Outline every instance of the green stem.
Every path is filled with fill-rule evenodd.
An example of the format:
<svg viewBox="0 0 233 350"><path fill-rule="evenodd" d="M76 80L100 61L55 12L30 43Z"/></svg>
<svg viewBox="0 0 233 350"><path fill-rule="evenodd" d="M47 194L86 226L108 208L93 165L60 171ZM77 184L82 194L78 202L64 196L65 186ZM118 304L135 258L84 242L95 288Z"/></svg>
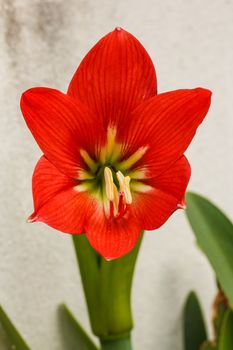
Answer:
<svg viewBox="0 0 233 350"><path fill-rule="evenodd" d="M111 340L107 341L101 341L101 350L132 350L132 348L130 336L127 337L122 339Z"/></svg>
<svg viewBox="0 0 233 350"><path fill-rule="evenodd" d="M116 338L126 339L133 327L133 321L131 309L131 290L134 271L142 237L130 253L118 259L107 261L96 253L89 243L85 235L73 235L73 240L80 270L92 328L94 334L101 339L104 344L111 341L111 345L116 344ZM131 349L131 347L121 348L124 349ZM113 345L119 348L119 345ZM127 344L130 344L129 339Z"/></svg>

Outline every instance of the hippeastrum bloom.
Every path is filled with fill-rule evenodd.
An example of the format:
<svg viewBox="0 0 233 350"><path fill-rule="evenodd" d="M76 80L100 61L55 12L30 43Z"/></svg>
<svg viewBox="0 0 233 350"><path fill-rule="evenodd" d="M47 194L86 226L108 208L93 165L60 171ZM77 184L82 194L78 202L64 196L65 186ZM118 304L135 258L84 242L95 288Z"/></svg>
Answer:
<svg viewBox="0 0 233 350"><path fill-rule="evenodd" d="M98 42L84 58L73 77L66 94L50 88L31 88L22 95L21 107L26 123L44 154L38 162L33 175L33 191L35 212L28 218L30 222L41 221L63 232L74 234L85 233L91 245L103 256L108 259L120 257L130 251L139 239L141 230L152 230L161 226L177 208L184 208L184 195L190 176L190 166L184 154L196 131L209 109L211 92L202 88L180 90L157 94L155 69L148 54L136 38L121 28L117 28Z"/></svg>

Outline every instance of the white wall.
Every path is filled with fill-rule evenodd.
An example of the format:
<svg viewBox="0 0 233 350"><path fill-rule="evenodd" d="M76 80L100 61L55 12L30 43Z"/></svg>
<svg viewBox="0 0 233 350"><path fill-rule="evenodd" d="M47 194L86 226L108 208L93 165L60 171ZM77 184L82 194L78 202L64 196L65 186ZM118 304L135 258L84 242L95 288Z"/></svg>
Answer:
<svg viewBox="0 0 233 350"><path fill-rule="evenodd" d="M139 2L131 0L66 0L0 0L1 7L0 26L0 108L1 112L0 137L1 146L0 213L0 301L34 350L62 350L57 326L56 309L58 304L65 300L85 326L89 327L83 295L70 238L42 224L27 225L24 219L32 212L31 175L40 152L24 123L19 108L20 94L27 88L40 85L54 87L65 91L70 78L83 56L96 41L116 26L121 26L134 34L142 42L156 64L160 91L201 86L213 90L213 102L211 110L187 154L192 165L193 173L189 188L210 197L230 215L232 207L232 159L233 143L232 139L233 99L233 2L229 0L146 0ZM161 230L146 234L138 263L133 293L133 303L136 327L134 333L135 350L181 350L181 310L185 296L190 289L198 290L209 318L210 304L214 294L214 279L207 261L196 248L193 236L182 211L178 211Z"/></svg>

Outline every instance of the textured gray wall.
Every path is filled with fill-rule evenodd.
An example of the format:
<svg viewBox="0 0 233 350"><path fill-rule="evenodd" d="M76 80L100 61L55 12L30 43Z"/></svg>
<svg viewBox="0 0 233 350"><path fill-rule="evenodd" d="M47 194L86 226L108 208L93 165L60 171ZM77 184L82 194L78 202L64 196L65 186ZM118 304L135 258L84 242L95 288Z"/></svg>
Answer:
<svg viewBox="0 0 233 350"><path fill-rule="evenodd" d="M40 152L25 125L19 110L19 99L22 91L32 86L51 86L65 91L72 75L82 57L97 40L116 26L122 26L141 40L156 64L160 91L200 86L213 89L213 104L209 114L187 154L192 164L193 173L189 188L198 191L214 200L229 214L232 208L232 158L233 56L233 2L229 0L146 0L139 2L131 0L66 0L0 0L1 7L0 26L0 106L1 110L0 139L1 144L0 189L0 229L0 301L34 350L62 350L57 323L56 310L58 304L65 299L85 326L89 327L79 276L76 269L74 254L69 236L60 234L42 224L27 225L24 220L32 210L31 183L31 174ZM206 312L210 316L210 302L214 293L213 275L206 260L195 247L194 240L182 211L178 211L161 230L146 234L138 263L133 293L133 303L136 327L134 333L135 350L181 350L181 310L185 296L190 289L195 289L200 293Z"/></svg>

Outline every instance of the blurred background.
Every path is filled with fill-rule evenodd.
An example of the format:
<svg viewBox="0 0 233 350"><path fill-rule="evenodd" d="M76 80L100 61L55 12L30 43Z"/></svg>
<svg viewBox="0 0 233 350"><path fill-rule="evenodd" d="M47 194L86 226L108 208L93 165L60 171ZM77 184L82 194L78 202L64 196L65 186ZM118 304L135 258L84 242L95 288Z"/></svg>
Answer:
<svg viewBox="0 0 233 350"><path fill-rule="evenodd" d="M107 0L0 0L0 140L1 146L0 159L0 302L16 325L34 350L63 350L57 319L57 305L65 300L79 320L89 329L87 312L70 236L62 234L42 224L26 225L26 219L33 209L31 190L31 176L35 165L41 153L25 125L19 109L20 95L24 90L34 86L47 86L66 91L69 82L80 61L97 40L117 26L121 26L136 36L146 48L155 64L160 92L181 88L206 87L213 91L212 107L187 153L193 170L189 189L207 196L221 207L228 215L232 214L233 187L232 182L233 164L232 160L233 142L232 134L233 116L233 2L229 0L146 0L142 1L124 0L111 1ZM182 346L181 317L184 300L189 290L194 289L198 291L206 312L210 316L210 305L215 293L214 277L205 257L199 252L195 244L194 237L182 211L177 211L162 228L154 232L146 233L138 262L133 291L133 303L135 326L133 337L135 350L180 350Z"/></svg>

